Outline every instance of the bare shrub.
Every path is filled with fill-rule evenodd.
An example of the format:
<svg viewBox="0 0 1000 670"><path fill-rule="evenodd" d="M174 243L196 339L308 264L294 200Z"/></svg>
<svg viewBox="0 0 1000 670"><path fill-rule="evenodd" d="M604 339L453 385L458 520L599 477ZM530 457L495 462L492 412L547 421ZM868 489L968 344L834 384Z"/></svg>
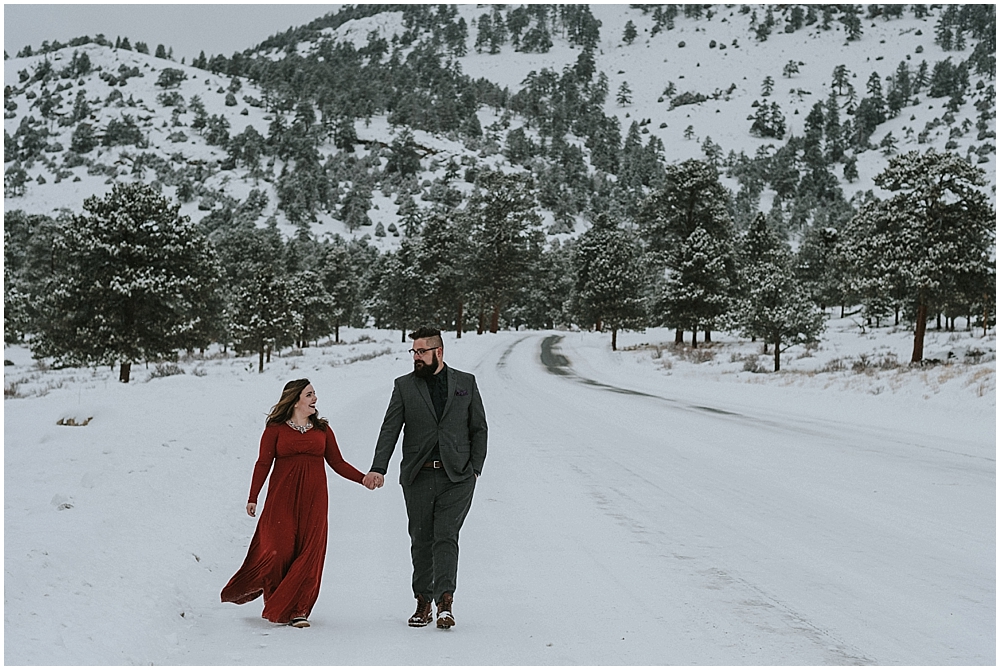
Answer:
<svg viewBox="0 0 1000 670"><path fill-rule="evenodd" d="M826 373L841 372L847 369L847 367L844 359L839 357L830 360L822 367L820 371Z"/></svg>
<svg viewBox="0 0 1000 670"><path fill-rule="evenodd" d="M153 379L185 374L184 370L175 363L162 363L156 365L153 371L151 371L147 380L148 381Z"/></svg>
<svg viewBox="0 0 1000 670"><path fill-rule="evenodd" d="M672 347L674 355L681 360L697 364L713 361L716 356L716 352L711 345L706 343L702 346L697 348L684 345L674 344Z"/></svg>

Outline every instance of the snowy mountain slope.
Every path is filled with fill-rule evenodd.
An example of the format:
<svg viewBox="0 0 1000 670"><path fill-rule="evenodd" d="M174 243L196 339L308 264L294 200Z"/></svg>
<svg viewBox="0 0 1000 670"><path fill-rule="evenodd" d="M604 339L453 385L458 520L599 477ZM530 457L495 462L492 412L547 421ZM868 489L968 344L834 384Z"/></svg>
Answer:
<svg viewBox="0 0 1000 670"><path fill-rule="evenodd" d="M872 72L886 80L904 60L914 71L923 60L930 66L949 57L955 62L970 56L972 41L961 51L944 51L934 43L935 14L918 20L907 10L902 18L865 20L859 41L846 41L845 27L835 20L828 31L814 26L785 34L781 13L768 40L759 42L749 28L749 16L735 7L715 7L712 18L691 19L678 15L675 28L651 37L652 17L626 5L592 5L593 15L602 22L595 66L609 77L609 93L604 112L620 119L623 136L633 121L649 119L643 130L663 140L667 162L704 157L703 144L708 138L726 154L743 152L752 157L763 146L779 147L786 141L756 138L749 133L754 102L777 103L786 118L789 135L800 135L811 106L828 98L834 67L845 65L860 98ZM235 106L224 105L228 77L125 50L89 45L5 62L5 83L14 89L10 99L17 107L5 120L5 131L12 136L26 115L39 115L31 106L39 100L42 86L37 82L19 83L18 72L32 73L48 58L58 70L71 60L73 51L87 54L102 73L117 73L120 67L138 68L143 77L131 77L121 86L110 86L95 73L63 81L61 113L67 113L81 88L94 103L92 123L100 128L123 113L139 118L150 148L140 150L132 146L96 149L95 163L118 168L111 174L88 175L86 167L58 168L63 151L46 153L53 163L47 167L38 161L26 169L30 178L23 196L5 198L5 208L45 214L64 207L78 212L85 196L105 193L108 180L134 180L130 158L146 150L170 162L175 170L203 164L206 168L192 177L210 189L242 201L253 187L264 191L270 200L261 220L275 214L279 224L287 223L271 184L248 176L245 169L218 170L227 153L190 128L193 112L182 113L175 128L170 108L157 103L157 77L165 66L184 71L188 77L176 90L189 105L193 95L200 95L208 114L227 118L232 136L251 125L266 138L272 114L245 103L242 96L263 97L253 84L243 80ZM918 95L920 103L904 108L899 116L879 125L871 140L875 145L890 132L898 142L896 152L944 148L951 141L962 156L996 140L977 140L973 126L978 113L974 106L993 88L975 88L983 77L970 77L970 93L950 124L943 122L945 99ZM475 53L476 21L485 8L460 4L457 11L469 26L467 55L456 59L465 75L485 78L515 93L530 72L550 68L558 73L575 60L581 51L556 32L549 53L520 53L507 43L499 54ZM421 180L441 177L448 157L514 169L501 154L483 155L451 139L416 130L415 141L438 152L422 160ZM324 30L320 39L348 42L361 48L373 32L389 40L403 32L400 12L385 12ZM856 182L842 179L841 166L833 167L846 196L874 188L871 179L888 165L882 151L870 150L858 154ZM355 122L359 140L388 144L399 131L377 115L369 123ZM374 223L398 223L397 204L376 189L369 214ZM349 236L373 233L367 226L350 233L333 212L320 212L315 232L335 232ZM670 109L670 97L663 94L671 82L678 93L697 93L718 98ZM69 147L73 128L49 123L49 146ZM995 201L996 149L984 153L988 192ZM634 93L630 105L616 104L615 91L625 82ZM622 41L625 22L632 20L640 36L629 46ZM500 120L494 110L484 107L478 113L484 128ZM206 214L194 200L183 208L196 221ZM390 236L372 240L380 249L392 248L399 240ZM761 89L765 76L774 79L773 94L764 98ZM114 89L124 98L106 108L102 103ZM799 65L797 74L784 78L782 69L791 61ZM520 127L524 122L515 116L502 134ZM177 130L188 136L182 143L166 139ZM772 192L765 191L759 207L768 210ZM299 43L300 53L310 53L317 43ZM459 179L454 186L467 194L472 186ZM152 169L140 175L147 182L155 178ZM273 50L262 57L280 58L282 53ZM276 175L283 165L278 159L271 170ZM917 138L931 124L923 143ZM331 143L322 153L336 153ZM378 149L368 145L358 155ZM724 180L735 191L736 181ZM763 16L764 5L753 8ZM587 225L579 219L577 232ZM66 178L53 178L62 170Z"/></svg>

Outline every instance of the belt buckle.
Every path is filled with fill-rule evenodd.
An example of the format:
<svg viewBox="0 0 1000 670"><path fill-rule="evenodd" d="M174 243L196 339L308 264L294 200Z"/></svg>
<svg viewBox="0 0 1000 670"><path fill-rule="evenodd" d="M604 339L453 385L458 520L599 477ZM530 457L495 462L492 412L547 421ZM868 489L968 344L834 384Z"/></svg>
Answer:
<svg viewBox="0 0 1000 670"><path fill-rule="evenodd" d="M442 462L438 460L435 460L431 462L432 466L432 468L436 469L440 469L442 466Z"/></svg>

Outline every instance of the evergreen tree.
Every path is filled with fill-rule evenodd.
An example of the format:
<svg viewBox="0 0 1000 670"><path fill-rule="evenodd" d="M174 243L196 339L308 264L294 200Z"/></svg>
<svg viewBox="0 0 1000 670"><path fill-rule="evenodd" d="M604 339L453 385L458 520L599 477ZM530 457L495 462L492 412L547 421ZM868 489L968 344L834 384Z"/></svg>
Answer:
<svg viewBox="0 0 1000 670"><path fill-rule="evenodd" d="M741 243L741 290L732 324L745 336L764 339L765 347L773 345L774 372L781 370L781 354L791 347L816 341L824 327L824 315L812 303L794 275L792 252L768 225L765 217L761 213L754 221Z"/></svg>
<svg viewBox="0 0 1000 670"><path fill-rule="evenodd" d="M840 6L842 13L841 22L844 24L847 35L847 41L856 41L861 39L863 32L859 11L857 6L849 4Z"/></svg>
<svg viewBox="0 0 1000 670"><path fill-rule="evenodd" d="M596 330L610 329L612 351L617 351L617 334L619 330L642 327L644 317L642 293L644 281L640 248L631 234L619 226L607 213L601 213L594 221L592 227L579 237L572 253L572 266L575 279L573 298L576 313L586 323L595 325Z"/></svg>
<svg viewBox="0 0 1000 670"><path fill-rule="evenodd" d="M852 154L845 162L843 170L843 176L848 182L852 183L858 179L859 175L857 169L857 157Z"/></svg>
<svg viewBox="0 0 1000 670"><path fill-rule="evenodd" d="M98 144L98 138L91 124L87 123L78 123L75 128L71 136L70 150L78 154L86 154L95 148Z"/></svg>
<svg viewBox="0 0 1000 670"><path fill-rule="evenodd" d="M470 230L471 265L475 273L475 289L481 298L481 307L490 311L489 330L494 333L498 331L501 311L506 307L517 288L527 281L527 273L532 264L530 253L532 235L537 232L541 222L529 179L522 174L504 174L500 172L488 172L480 176L479 190L469 199L465 212Z"/></svg>
<svg viewBox="0 0 1000 670"><path fill-rule="evenodd" d="M833 72L832 87L837 89L837 95L844 96L844 87L850 88L850 73L846 66L841 64L836 66Z"/></svg>
<svg viewBox="0 0 1000 670"><path fill-rule="evenodd" d="M623 42L628 45L632 44L638 36L638 32L634 23L630 20L628 20L625 26L623 36Z"/></svg>
<svg viewBox="0 0 1000 670"><path fill-rule="evenodd" d="M170 88L177 88L184 81L188 78L186 72L180 69L167 67L161 70L157 80L156 85L165 89Z"/></svg>
<svg viewBox="0 0 1000 670"><path fill-rule="evenodd" d="M340 327L351 323L361 311L362 307L360 291L362 271L355 263L348 247L341 238L337 237L325 250L318 269L321 284L332 301L331 322L336 342L340 342Z"/></svg>
<svg viewBox="0 0 1000 670"><path fill-rule="evenodd" d="M120 364L120 381L129 382L132 362L173 356L178 348L205 347L200 324L211 315L205 313L217 280L217 266L210 246L178 208L145 184L116 184L105 198L91 197L83 203L88 215L77 215L53 242L60 260L40 297L39 335L30 343L36 356L52 357L61 364L78 365Z"/></svg>
<svg viewBox="0 0 1000 670"><path fill-rule="evenodd" d="M672 258L665 277L660 283L657 297L653 305L653 315L654 323L674 328L679 332L690 330L692 334L692 346L697 347L697 335L699 330L710 332L718 326L731 309L734 273L735 268L731 237L715 237L699 226L682 242Z"/></svg>
<svg viewBox="0 0 1000 670"><path fill-rule="evenodd" d="M836 94L832 90L827 99L824 114L825 124L824 128L825 142L825 150L829 161L834 162L842 160L844 152L843 132L839 114L840 110Z"/></svg>
<svg viewBox="0 0 1000 670"><path fill-rule="evenodd" d="M731 248L734 232L731 216L728 208L729 194L720 182L717 170L704 161L689 160L679 164L667 166L661 188L646 199L636 217L639 227L639 233L649 257L651 272L655 275L662 275L665 269L677 270L683 262L684 244L699 227L715 241L719 249ZM677 329L677 340L681 341L683 330ZM733 276L728 283L733 284Z"/></svg>
<svg viewBox="0 0 1000 670"><path fill-rule="evenodd" d="M627 81L623 81L618 90L616 100L619 106L626 106L631 104L632 100L632 91Z"/></svg>
<svg viewBox="0 0 1000 670"><path fill-rule="evenodd" d="M880 77L877 72L873 72L870 76L867 83L868 100L870 100L871 105L876 114L876 125L883 123L886 119L885 106L885 101Z"/></svg>
<svg viewBox="0 0 1000 670"><path fill-rule="evenodd" d="M772 77L769 75L765 77L762 83L762 90L761 94L764 98L770 96L773 91L774 85L775 83Z"/></svg>
<svg viewBox="0 0 1000 670"><path fill-rule="evenodd" d="M795 256L794 272L796 277L815 304L823 311L829 306L838 304L843 305L846 299L845 287L847 283L845 261L840 248L840 235L838 229L827 226L811 226L805 233Z"/></svg>
<svg viewBox="0 0 1000 670"><path fill-rule="evenodd" d="M395 138L391 145L391 154L385 167L385 173L392 173L397 172L403 176L412 175L420 171L420 160L412 134L407 128Z"/></svg>
<svg viewBox="0 0 1000 670"><path fill-rule="evenodd" d="M469 291L469 277L471 273L468 250L469 231L465 227L467 220L460 217L452 218L438 210L428 216L421 232L416 251L416 267L424 282L427 290L421 301L427 315L428 322L442 325L451 324L455 328L456 336L460 338L464 328L465 309Z"/></svg>
<svg viewBox="0 0 1000 670"><path fill-rule="evenodd" d="M338 310L334 298L327 290L319 274L315 271L306 269L296 272L289 277L288 284L292 289L289 298L290 312L299 316L297 323L298 328L297 345L300 348L308 347L310 341L315 341L328 334L334 329ZM310 287L308 291L296 291L294 287Z"/></svg>
<svg viewBox="0 0 1000 670"><path fill-rule="evenodd" d="M405 237L397 250L381 255L373 269L373 287L369 289L370 301L370 309L377 327L398 329L401 334L401 342L406 342L406 332L417 323L426 323L427 316L423 298L427 291L425 279L420 273L416 265L416 246L414 241Z"/></svg>
<svg viewBox="0 0 1000 670"><path fill-rule="evenodd" d="M993 264L989 257L994 247L996 214L982 187L986 184L983 171L957 155L929 150L923 154L915 151L893 158L886 169L875 178L876 185L895 194L887 201L874 199L868 202L852 220L847 234L848 256L853 262L853 273L860 292L887 284L905 294L905 307L915 311L915 329L912 362L922 361L926 321L932 309L943 309L950 297L963 293L970 301L995 291L989 283Z"/></svg>
<svg viewBox="0 0 1000 670"><path fill-rule="evenodd" d="M292 288L288 279L278 276L273 267L257 266L245 280L236 285L225 319L236 351L258 353L258 372L263 373L266 357L269 361L271 351L294 343L294 335L301 332L303 318L301 313L293 310L292 304L296 293Z"/></svg>

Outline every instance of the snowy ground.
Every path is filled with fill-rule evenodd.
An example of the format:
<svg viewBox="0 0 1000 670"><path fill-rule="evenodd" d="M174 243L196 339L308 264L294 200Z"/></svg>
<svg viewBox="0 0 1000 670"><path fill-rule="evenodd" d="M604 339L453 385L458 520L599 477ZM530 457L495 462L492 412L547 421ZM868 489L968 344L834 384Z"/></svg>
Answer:
<svg viewBox="0 0 1000 670"><path fill-rule="evenodd" d="M260 602L239 607L219 602L219 591L243 559L255 523L243 510L263 419L285 380L305 375L312 379L348 460L366 471L394 376L411 366L397 332L347 331L347 344L314 347L276 359L259 375L253 359L216 356L180 361L184 374L162 377L137 365L131 385L120 385L111 370L40 370L21 347L5 350L5 523L5 664L267 664L422 665L473 664L995 664L995 339L974 333L929 333L929 355L955 351L957 362L920 371L808 372L836 358L876 357L886 344L906 360L908 336L882 331L877 342L836 321L823 345L807 358L786 357L787 371L777 375L741 371L755 345L717 336L714 360L695 364L690 354L655 345L673 340L667 331L621 334L622 352L611 352L607 333L514 332L446 339L446 361L477 374L490 421L490 452L463 537L455 630L410 629L409 556L396 456L387 487L373 493L330 474L331 531L324 585L308 630L276 626L259 618ZM975 366L962 360L969 348L985 352Z"/></svg>

